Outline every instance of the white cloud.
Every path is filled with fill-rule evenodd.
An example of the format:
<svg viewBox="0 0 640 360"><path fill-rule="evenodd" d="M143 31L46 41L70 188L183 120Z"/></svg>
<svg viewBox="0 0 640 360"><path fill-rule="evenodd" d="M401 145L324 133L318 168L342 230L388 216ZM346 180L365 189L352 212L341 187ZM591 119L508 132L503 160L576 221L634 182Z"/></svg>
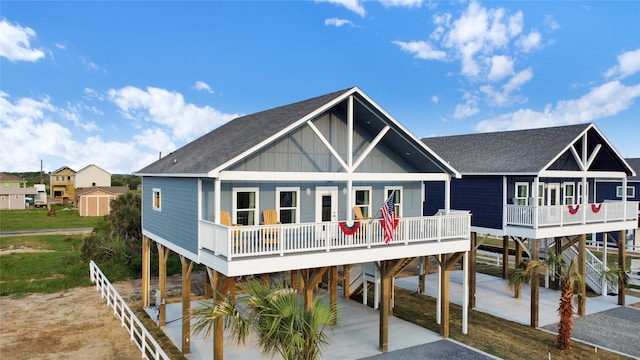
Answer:
<svg viewBox="0 0 640 360"><path fill-rule="evenodd" d="M623 53L617 57L618 64L613 67L609 69L605 72L605 77L610 78L624 78L634 74L640 71L640 48L635 50Z"/></svg>
<svg viewBox="0 0 640 360"><path fill-rule="evenodd" d="M352 21L344 19L335 18L331 18L329 19L325 19L324 25L329 26L341 27L345 25L349 25L354 28L354 25Z"/></svg>
<svg viewBox="0 0 640 360"><path fill-rule="evenodd" d="M363 6L362 5L360 0L316 0L316 2L327 2L341 6L345 7L349 10L363 17L365 16L365 10Z"/></svg>
<svg viewBox="0 0 640 360"><path fill-rule="evenodd" d="M534 30L527 34L521 37L516 41L516 45L524 52L529 52L538 48L541 46L542 39L542 35L538 31Z"/></svg>
<svg viewBox="0 0 640 360"><path fill-rule="evenodd" d="M550 104L541 112L530 109L523 109L492 119L483 120L476 125L476 131L487 132L567 125L589 122L602 118L616 115L632 106L635 100L640 97L640 84L632 86L626 86L618 81L611 81L593 89L579 99L558 101L554 107Z"/></svg>
<svg viewBox="0 0 640 360"><path fill-rule="evenodd" d="M456 105L453 116L456 119L462 119L477 114L480 110L478 106L478 102L477 98L470 93L464 92L463 98L466 100L464 104L460 104Z"/></svg>
<svg viewBox="0 0 640 360"><path fill-rule="evenodd" d="M385 7L421 7L423 1L421 0L380 0L380 3Z"/></svg>
<svg viewBox="0 0 640 360"><path fill-rule="evenodd" d="M209 106L199 107L193 104L185 103L183 95L179 93L153 87L149 87L145 90L129 86L118 90L112 89L108 91L109 98L118 106L124 116L129 119L148 121L169 127L172 131L172 137L177 140L184 141L191 140L238 116L238 114L225 114Z"/></svg>
<svg viewBox="0 0 640 360"><path fill-rule="evenodd" d="M81 61L87 70L94 71L100 71L101 69L99 66L83 57L81 57Z"/></svg>
<svg viewBox="0 0 640 360"><path fill-rule="evenodd" d="M412 54L417 58L428 60L442 60L446 59L446 52L434 49L430 43L423 41L413 41L409 42L397 41L393 41L392 43L399 46L402 51Z"/></svg>
<svg viewBox="0 0 640 360"><path fill-rule="evenodd" d="M498 81L512 74L514 70L514 64L511 58L507 56L503 55L498 55L491 57L491 62L490 71L488 76L488 80L493 81Z"/></svg>
<svg viewBox="0 0 640 360"><path fill-rule="evenodd" d="M439 102L439 96L435 95L434 94L431 98L431 101L436 104Z"/></svg>
<svg viewBox="0 0 640 360"><path fill-rule="evenodd" d="M177 149L176 145L171 139L169 135L163 130L156 128L151 129L146 129L140 134L134 135L134 139L137 144L147 147L158 152L170 150Z"/></svg>
<svg viewBox="0 0 640 360"><path fill-rule="evenodd" d="M36 32L32 29L28 27L23 27L19 25L14 25L3 19L0 22L0 57L6 57L10 62L22 61L35 62L46 56L42 50L31 48L30 39L36 36Z"/></svg>
<svg viewBox="0 0 640 360"><path fill-rule="evenodd" d="M546 15L544 21L545 25L547 25L550 30L554 31L560 28L560 26L558 22L554 19L553 15Z"/></svg>
<svg viewBox="0 0 640 360"><path fill-rule="evenodd" d="M210 86L206 83L202 81L196 81L195 85L194 83L194 88L199 91L204 91L210 93L214 93L214 92Z"/></svg>

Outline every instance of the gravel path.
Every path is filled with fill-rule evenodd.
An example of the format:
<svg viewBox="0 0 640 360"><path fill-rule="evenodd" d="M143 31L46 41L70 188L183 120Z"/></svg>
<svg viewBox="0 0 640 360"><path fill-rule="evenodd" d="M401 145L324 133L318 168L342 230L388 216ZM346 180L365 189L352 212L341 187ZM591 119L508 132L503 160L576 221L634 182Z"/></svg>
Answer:
<svg viewBox="0 0 640 360"><path fill-rule="evenodd" d="M389 352L361 359L362 360L402 360L431 359L438 360L442 359L473 360L498 359L498 358L449 339L442 339L434 342Z"/></svg>
<svg viewBox="0 0 640 360"><path fill-rule="evenodd" d="M625 306L585 316L584 318L574 317L573 326L572 339L578 340L626 354L632 357L640 358L640 309ZM557 323L542 328L557 333Z"/></svg>

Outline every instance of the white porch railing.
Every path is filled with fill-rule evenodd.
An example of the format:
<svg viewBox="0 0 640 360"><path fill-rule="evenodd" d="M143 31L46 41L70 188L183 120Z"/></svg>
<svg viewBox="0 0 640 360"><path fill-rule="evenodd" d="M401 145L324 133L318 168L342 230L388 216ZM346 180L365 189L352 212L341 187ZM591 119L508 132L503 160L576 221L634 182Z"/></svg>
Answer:
<svg viewBox="0 0 640 360"><path fill-rule="evenodd" d="M542 227L571 225L580 224L603 223L618 221L632 221L638 218L638 202L626 202L626 211L624 202L605 202L599 204L571 205L539 206L515 205L506 205L506 221L507 225L512 225L536 228Z"/></svg>
<svg viewBox="0 0 640 360"><path fill-rule="evenodd" d="M339 249L370 248L376 246L385 246L384 232L379 220L361 221L359 229L351 235L347 235L340 227L340 222L331 222L228 227L201 219L199 229L200 247L226 257L230 262L232 258L271 255L282 255L304 252L328 252ZM400 218L394 232L394 236L390 243L405 245L421 242L436 242L452 239L469 239L470 227L470 214L458 214L451 215L441 215L426 217Z"/></svg>
<svg viewBox="0 0 640 360"><path fill-rule="evenodd" d="M130 338L136 345L141 352L142 358L158 360L163 359L170 360L170 358L163 350L125 302L107 278L93 261L90 261L90 280L96 284L96 289L101 292L101 297L106 299L107 304L114 309L114 315L121 320L121 324L130 333Z"/></svg>

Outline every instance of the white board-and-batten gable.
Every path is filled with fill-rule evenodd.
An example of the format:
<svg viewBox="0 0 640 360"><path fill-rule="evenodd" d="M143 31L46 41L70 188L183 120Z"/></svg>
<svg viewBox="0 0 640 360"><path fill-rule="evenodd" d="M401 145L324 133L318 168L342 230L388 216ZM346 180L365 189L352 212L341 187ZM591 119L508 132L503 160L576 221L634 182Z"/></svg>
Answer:
<svg viewBox="0 0 640 360"><path fill-rule="evenodd" d="M106 187L111 186L111 174L105 170L93 164L91 164L76 172L74 180L74 187L77 188L100 187Z"/></svg>
<svg viewBox="0 0 640 360"><path fill-rule="evenodd" d="M356 172L360 178L368 178L396 180L443 180L461 175L359 89L354 87L300 102L241 117L223 125L141 170L137 174L143 176L182 176L219 178L225 180L282 180L283 176L295 175L297 180L350 180Z"/></svg>

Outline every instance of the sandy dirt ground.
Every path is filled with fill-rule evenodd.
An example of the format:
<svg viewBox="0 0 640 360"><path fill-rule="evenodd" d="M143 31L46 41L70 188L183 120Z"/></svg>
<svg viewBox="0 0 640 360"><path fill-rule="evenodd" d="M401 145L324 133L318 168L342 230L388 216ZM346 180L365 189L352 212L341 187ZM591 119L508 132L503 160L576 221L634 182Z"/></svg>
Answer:
<svg viewBox="0 0 640 360"><path fill-rule="evenodd" d="M120 321L114 316L113 311L100 296L95 287L85 287L52 294L34 294L18 299L7 297L0 297L0 359L135 359L142 358L137 346L129 339L128 331L122 327ZM139 279L114 284L116 289L132 308L139 304L141 284ZM167 278L168 298L181 296L181 280L178 275ZM193 273L192 286L194 296L203 290L204 274ZM157 280L152 279L151 284L157 284Z"/></svg>

